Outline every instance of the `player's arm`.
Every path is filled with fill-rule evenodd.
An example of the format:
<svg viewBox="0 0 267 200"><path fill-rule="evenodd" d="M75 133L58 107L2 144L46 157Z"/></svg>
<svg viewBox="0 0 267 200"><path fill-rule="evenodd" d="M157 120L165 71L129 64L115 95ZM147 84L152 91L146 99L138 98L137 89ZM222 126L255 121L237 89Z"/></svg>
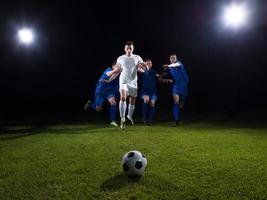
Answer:
<svg viewBox="0 0 267 200"><path fill-rule="evenodd" d="M104 82L108 83L112 81L117 78L117 76L121 73L122 69L119 65L118 67L111 71L106 73L107 76L109 76L109 79L104 81Z"/></svg>
<svg viewBox="0 0 267 200"><path fill-rule="evenodd" d="M138 71L142 73L146 72L147 70L147 65L139 55L138 57L138 64L136 65L137 71Z"/></svg>
<svg viewBox="0 0 267 200"><path fill-rule="evenodd" d="M177 67L181 66L181 64L177 62L177 63L168 64L164 64L163 67L163 69L172 68L173 67Z"/></svg>
<svg viewBox="0 0 267 200"><path fill-rule="evenodd" d="M106 73L107 76L110 77L114 75L114 74L118 74L121 73L122 69L120 65L118 63L116 67L114 67L116 68Z"/></svg>
<svg viewBox="0 0 267 200"><path fill-rule="evenodd" d="M137 66L137 71L140 73L146 73L147 69L146 65L145 68L143 65L142 67L140 63L140 66Z"/></svg>

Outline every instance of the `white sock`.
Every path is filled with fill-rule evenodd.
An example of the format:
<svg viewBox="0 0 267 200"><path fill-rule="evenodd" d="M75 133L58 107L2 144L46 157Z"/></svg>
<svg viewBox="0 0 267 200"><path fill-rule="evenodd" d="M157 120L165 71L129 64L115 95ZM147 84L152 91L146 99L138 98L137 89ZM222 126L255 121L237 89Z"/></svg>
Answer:
<svg viewBox="0 0 267 200"><path fill-rule="evenodd" d="M128 116L132 118L134 112L135 106L136 105L133 105L129 104L128 107Z"/></svg>
<svg viewBox="0 0 267 200"><path fill-rule="evenodd" d="M120 101L119 104L120 118L121 116L122 121L125 121L126 107L127 109L126 101Z"/></svg>

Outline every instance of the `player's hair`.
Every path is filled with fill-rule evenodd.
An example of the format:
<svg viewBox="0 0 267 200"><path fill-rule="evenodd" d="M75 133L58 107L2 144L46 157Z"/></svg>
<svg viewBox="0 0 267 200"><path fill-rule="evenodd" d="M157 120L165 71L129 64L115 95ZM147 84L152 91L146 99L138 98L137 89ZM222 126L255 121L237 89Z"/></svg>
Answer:
<svg viewBox="0 0 267 200"><path fill-rule="evenodd" d="M148 58L147 58L143 61L148 62L152 62L152 60Z"/></svg>
<svg viewBox="0 0 267 200"><path fill-rule="evenodd" d="M173 52L169 55L172 56L176 56L177 57L176 53L174 52Z"/></svg>
<svg viewBox="0 0 267 200"><path fill-rule="evenodd" d="M117 64L117 60L115 60L112 62L112 66L116 65Z"/></svg>
<svg viewBox="0 0 267 200"><path fill-rule="evenodd" d="M134 43L133 42L129 40L130 41L126 41L125 43L125 47L126 45L129 46L134 45Z"/></svg>

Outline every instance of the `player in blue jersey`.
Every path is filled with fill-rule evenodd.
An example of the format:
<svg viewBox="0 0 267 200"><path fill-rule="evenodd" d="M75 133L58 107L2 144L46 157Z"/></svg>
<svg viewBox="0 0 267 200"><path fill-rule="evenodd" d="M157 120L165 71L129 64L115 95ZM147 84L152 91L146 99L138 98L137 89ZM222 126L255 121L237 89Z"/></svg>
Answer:
<svg viewBox="0 0 267 200"><path fill-rule="evenodd" d="M102 112L102 106L104 101L107 99L110 105L110 125L113 126L117 126L119 125L115 122L116 116L116 98L118 97L119 85L119 80L118 75L120 74L121 70L120 66L114 61L112 65L112 68L107 68L103 73L97 83L95 93L95 100L94 102L90 100L85 104L84 109L84 110L88 110L90 108L98 112Z"/></svg>
<svg viewBox="0 0 267 200"><path fill-rule="evenodd" d="M143 101L143 122L148 125L151 125L153 121L155 112L155 104L157 100L157 88L156 84L158 76L158 75L152 68L152 64L153 66L151 59L146 59L145 62L147 66L147 70L139 70L139 71L141 74L141 98Z"/></svg>
<svg viewBox="0 0 267 200"><path fill-rule="evenodd" d="M180 108L182 108L184 104L187 95L188 89L187 84L188 86L189 79L185 69L183 65L177 58L176 54L172 53L170 56L170 63L172 64L163 65L164 71L160 76L160 80L164 83L170 83L174 85L172 85L173 105L173 117L176 123L176 125L179 125L180 117ZM163 77L168 74L173 78L171 79L164 79Z"/></svg>

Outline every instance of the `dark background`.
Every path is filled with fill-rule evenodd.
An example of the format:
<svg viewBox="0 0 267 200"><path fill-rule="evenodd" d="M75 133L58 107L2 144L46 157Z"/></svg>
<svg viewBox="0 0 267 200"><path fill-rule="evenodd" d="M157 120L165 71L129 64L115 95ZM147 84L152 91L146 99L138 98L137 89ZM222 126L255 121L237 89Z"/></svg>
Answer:
<svg viewBox="0 0 267 200"><path fill-rule="evenodd" d="M189 94L186 105L186 113L201 113L219 111L241 112L250 109L265 107L267 98L266 70L267 53L267 1L247 1L251 7L251 19L247 26L238 30L224 29L220 19L222 7L231 1L174 1L100 1L88 3L88 1L60 1L56 2L18 1L8 1L0 3L0 21L1 25L0 46L0 70L1 114L4 119L17 119L36 113L40 114L51 113L73 113L82 112L82 108L87 99L93 97L96 82L106 66L110 66L113 60L124 53L123 48L125 40L132 40L135 44L135 53L144 58L151 58L156 69L160 70L161 65L168 62L169 53L174 51L185 66L190 77ZM36 35L36 42L27 48L17 44L16 37L17 29L24 25L34 28ZM162 113L171 106L171 98L170 87L165 85L159 85L159 101L158 110Z"/></svg>

